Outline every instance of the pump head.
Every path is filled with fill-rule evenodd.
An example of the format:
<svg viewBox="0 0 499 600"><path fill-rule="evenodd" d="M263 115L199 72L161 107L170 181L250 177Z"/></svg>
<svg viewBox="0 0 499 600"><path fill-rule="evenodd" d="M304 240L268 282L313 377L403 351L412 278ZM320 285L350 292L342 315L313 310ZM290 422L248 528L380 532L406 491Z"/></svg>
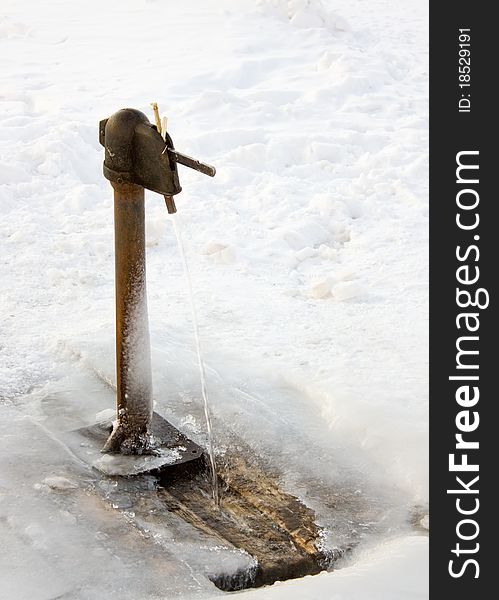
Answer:
<svg viewBox="0 0 499 600"><path fill-rule="evenodd" d="M133 183L168 197L178 194L181 190L178 176L177 162L213 177L215 173L215 168L175 151L171 137L165 131L165 138L158 132L157 127L150 122L146 115L135 109L126 108L118 111L108 118L101 121L99 127L99 140L106 150L103 169L105 177L112 182L123 183Z"/></svg>

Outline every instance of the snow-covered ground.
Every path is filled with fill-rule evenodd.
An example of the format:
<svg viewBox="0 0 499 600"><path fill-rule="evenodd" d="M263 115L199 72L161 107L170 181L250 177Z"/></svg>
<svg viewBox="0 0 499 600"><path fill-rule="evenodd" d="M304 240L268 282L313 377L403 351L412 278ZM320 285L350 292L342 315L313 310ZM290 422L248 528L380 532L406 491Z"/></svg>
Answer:
<svg viewBox="0 0 499 600"><path fill-rule="evenodd" d="M129 528L125 512L92 507L83 492L86 470L58 439L57 431L90 421L97 410L112 407L112 394L90 375L93 371L113 381L113 233L112 189L101 173L102 150L98 142L98 122L123 106L135 107L152 116L149 102L158 101L177 149L217 166L214 180L179 166L183 191L176 201L194 286L218 448L222 453L226 426L262 455L271 456L285 476L288 488L313 504L306 475L329 485L355 485L380 502L388 523L365 539L336 572L243 593L255 598L425 599L428 539L409 524L413 514L423 515L428 505L427 472L427 6L415 0L186 0L179 2L148 0L25 3L3 0L0 21L0 276L0 415L4 446L0 466L0 529L5 559L0 560L0 583L9 598L96 598L120 589L120 598L206 597L218 591L172 545L160 560ZM175 237L161 196L147 194L148 282L156 409L203 441L204 429L189 308ZM175 573L166 585L150 565L152 560ZM116 546L118 531L131 542L127 550ZM63 489L53 477L65 477L74 487ZM324 526L335 524L322 512Z"/></svg>

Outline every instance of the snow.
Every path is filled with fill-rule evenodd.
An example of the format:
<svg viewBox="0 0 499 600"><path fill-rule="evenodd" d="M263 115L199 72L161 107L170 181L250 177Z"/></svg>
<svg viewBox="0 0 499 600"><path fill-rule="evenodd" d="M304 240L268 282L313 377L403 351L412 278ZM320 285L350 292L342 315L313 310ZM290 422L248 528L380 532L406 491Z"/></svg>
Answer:
<svg viewBox="0 0 499 600"><path fill-rule="evenodd" d="M164 555L151 548L120 509L105 509L85 493L86 486L98 486L84 459L72 451L64 432L95 422L95 415L112 407L114 377L113 218L111 185L102 177L103 152L98 142L98 121L127 105L153 116L149 103L157 100L178 150L217 166L214 180L179 166L182 192L175 200L192 278L219 456L230 447L229 429L285 473L286 488L302 497L317 511L332 546L341 539L341 522L320 501L331 486L356 493L375 510L376 527L367 527L359 546L334 572L244 593L256 598L426 598L428 516L427 363L427 7L416 0L239 0L186 0L180 4L152 0L25 3L4 0L0 19L1 92L0 133L0 245L2 294L0 300L0 406L3 444L0 473L0 521L3 557L0 561L0 591L9 598L94 597L207 597L220 594L204 576L213 550L198 550L193 537L181 544L172 541L175 523L161 533ZM173 229L161 197L150 192L146 201L148 303L151 332L155 409L200 442L207 442L188 300ZM148 562L159 565L172 576L161 578ZM124 534L131 548L116 543Z"/></svg>
<svg viewBox="0 0 499 600"><path fill-rule="evenodd" d="M334 572L305 577L298 587L294 581L279 582L255 594L250 591L239 594L243 600L251 600L256 597L260 600L314 600L318 599L343 600L354 598L365 600L384 600L388 598L408 599L428 597L428 545L424 537L408 537L392 540L377 547L375 552L367 552L357 560L354 567L347 567Z"/></svg>

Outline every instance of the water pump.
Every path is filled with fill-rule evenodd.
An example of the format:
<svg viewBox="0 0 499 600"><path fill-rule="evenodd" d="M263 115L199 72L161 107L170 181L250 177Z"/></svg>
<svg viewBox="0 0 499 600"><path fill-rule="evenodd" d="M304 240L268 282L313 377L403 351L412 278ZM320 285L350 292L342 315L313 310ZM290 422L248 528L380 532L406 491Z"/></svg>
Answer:
<svg viewBox="0 0 499 600"><path fill-rule="evenodd" d="M173 197L181 191L176 164L181 164L213 177L215 168L176 151L171 138L167 132L158 131L158 125L152 124L144 113L126 107L99 123L99 139L105 150L103 173L114 189L116 329L117 409L116 420L102 452L138 455L149 454L161 455L161 448L176 449L179 456L175 464L196 458L203 451L153 411L151 366L146 284L144 188L164 195L169 213L177 212ZM171 465L172 455L170 451L169 461Z"/></svg>

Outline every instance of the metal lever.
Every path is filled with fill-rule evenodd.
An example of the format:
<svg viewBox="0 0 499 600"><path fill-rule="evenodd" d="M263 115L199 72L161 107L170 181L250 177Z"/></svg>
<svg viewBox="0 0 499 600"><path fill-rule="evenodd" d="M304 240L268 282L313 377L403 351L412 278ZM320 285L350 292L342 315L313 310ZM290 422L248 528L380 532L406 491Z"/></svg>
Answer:
<svg viewBox="0 0 499 600"><path fill-rule="evenodd" d="M202 162L198 160L178 152L172 148L166 147L163 153L166 151L170 160L198 171L211 177L215 176L216 172L215 167ZM167 209L169 214L173 214L177 211L173 196L167 195L164 196Z"/></svg>
<svg viewBox="0 0 499 600"><path fill-rule="evenodd" d="M211 177L214 177L216 173L215 167L202 162L198 160L178 152L176 150L167 147L166 150L170 158L179 163L183 165L198 171L202 173Z"/></svg>

